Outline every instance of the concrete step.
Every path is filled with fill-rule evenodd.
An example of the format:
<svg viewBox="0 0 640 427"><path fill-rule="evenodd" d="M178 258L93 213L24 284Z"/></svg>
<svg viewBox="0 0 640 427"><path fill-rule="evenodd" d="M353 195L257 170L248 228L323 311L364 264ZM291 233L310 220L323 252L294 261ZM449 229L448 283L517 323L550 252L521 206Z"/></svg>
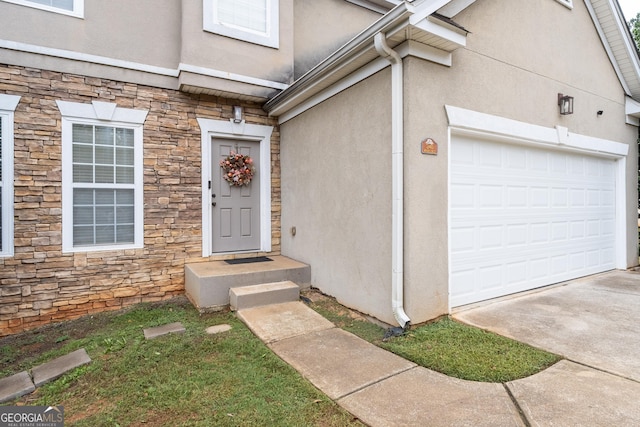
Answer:
<svg viewBox="0 0 640 427"><path fill-rule="evenodd" d="M230 289L230 308L235 311L266 305L297 301L299 300L299 295L300 287L291 281L284 281L280 282L270 283L233 288Z"/></svg>
<svg viewBox="0 0 640 427"><path fill-rule="evenodd" d="M212 261L185 265L185 289L188 297L197 309L202 312L220 310L229 306L230 302L229 290L233 288L285 281L291 281L303 289L310 287L311 275L310 266L283 256L268 256L273 261L230 265L222 261Z"/></svg>

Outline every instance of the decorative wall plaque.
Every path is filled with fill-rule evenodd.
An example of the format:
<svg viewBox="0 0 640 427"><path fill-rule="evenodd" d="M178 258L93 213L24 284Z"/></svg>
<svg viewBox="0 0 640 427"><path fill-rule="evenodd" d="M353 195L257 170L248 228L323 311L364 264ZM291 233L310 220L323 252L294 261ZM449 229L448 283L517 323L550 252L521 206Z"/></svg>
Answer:
<svg viewBox="0 0 640 427"><path fill-rule="evenodd" d="M428 138L424 140L423 140L421 144L421 150L422 154L424 154L437 155L438 151L438 144L432 138Z"/></svg>

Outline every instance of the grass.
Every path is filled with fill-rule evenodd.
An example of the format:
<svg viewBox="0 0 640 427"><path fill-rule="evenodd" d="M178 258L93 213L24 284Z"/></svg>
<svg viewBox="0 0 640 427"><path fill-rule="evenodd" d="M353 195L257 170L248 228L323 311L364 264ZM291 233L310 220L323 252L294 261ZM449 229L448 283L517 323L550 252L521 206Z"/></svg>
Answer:
<svg viewBox="0 0 640 427"><path fill-rule="evenodd" d="M2 377L15 373L84 346L92 359L92 363L72 371L63 377L40 388L35 392L6 405L64 405L66 426L133 426L137 425L170 426L259 426L268 425L291 426L340 426L361 425L357 420L321 393L273 353L230 313L200 315L183 298L165 304L140 306L125 312L107 313L27 333L0 339L0 370ZM143 338L142 328L181 321L186 329L186 334L172 335L148 341ZM207 335L204 329L217 324L228 324L233 327L230 331L214 335Z"/></svg>
<svg viewBox="0 0 640 427"><path fill-rule="evenodd" d="M25 370L80 348L85 348L93 361L21 398L4 404L15 405L64 405L66 426L260 426L267 425L290 426L350 426L362 424L321 393L273 353L230 313L199 314L183 297L165 303L140 305L126 311L106 313L54 325L0 339L0 378ZM413 329L403 336L383 341L384 329L359 314L316 292L309 292L310 306L340 327L418 364L454 377L475 381L506 382L534 374L558 361L559 357L506 338L444 318ZM144 339L141 329L179 321L187 328L184 334L167 336L148 341ZM204 331L208 326L230 324L232 330L211 336Z"/></svg>
<svg viewBox="0 0 640 427"><path fill-rule="evenodd" d="M412 329L403 336L392 338L383 342L384 329L368 321L362 316L346 309L332 299L324 297L315 297L310 306L340 327L353 333L368 341L399 355L420 365L453 377L474 381L502 383L530 376L543 370L560 360L558 356L505 337L457 322L447 317L442 318L434 322Z"/></svg>

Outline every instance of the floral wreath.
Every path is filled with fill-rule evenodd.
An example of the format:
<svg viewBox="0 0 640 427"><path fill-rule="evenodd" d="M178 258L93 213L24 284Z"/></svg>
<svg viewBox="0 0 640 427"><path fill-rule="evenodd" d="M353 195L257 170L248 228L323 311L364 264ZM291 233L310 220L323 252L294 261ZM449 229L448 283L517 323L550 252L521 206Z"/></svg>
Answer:
<svg viewBox="0 0 640 427"><path fill-rule="evenodd" d="M255 172L255 168L253 165L253 159L249 156L232 151L225 159L220 162L220 166L224 172L223 177L231 186L247 186L253 178Z"/></svg>

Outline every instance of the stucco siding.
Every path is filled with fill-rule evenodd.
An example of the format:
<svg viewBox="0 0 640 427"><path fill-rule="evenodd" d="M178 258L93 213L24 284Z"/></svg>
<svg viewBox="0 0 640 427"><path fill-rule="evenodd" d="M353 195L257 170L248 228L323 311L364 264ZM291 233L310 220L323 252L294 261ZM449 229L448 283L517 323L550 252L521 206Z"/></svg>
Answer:
<svg viewBox="0 0 640 427"><path fill-rule="evenodd" d="M386 69L282 125L281 155L282 175L282 253L311 264L312 285L335 297L342 303L390 323L393 319L390 300L391 285L391 149L390 71ZM294 237L291 232L292 227L297 229Z"/></svg>
<svg viewBox="0 0 640 427"><path fill-rule="evenodd" d="M203 30L203 1L183 1L180 62L198 66L208 68L285 83L291 83L293 75L293 0L279 0L279 48L273 48L250 43Z"/></svg>
<svg viewBox="0 0 640 427"><path fill-rule="evenodd" d="M279 43L277 48L260 45L210 32L203 28L203 1L142 0L136 2L85 0L83 18L69 16L6 2L0 2L0 51L5 63L126 81L171 89L186 88L191 92L193 86L200 85L211 93L240 94L255 100L268 98L293 80L293 0L279 0ZM263 83L246 83L247 79L257 79ZM281 84L278 88L269 87L273 82Z"/></svg>
<svg viewBox="0 0 640 427"><path fill-rule="evenodd" d="M294 34L295 70L295 78L299 77L339 48L350 39L383 15L352 4L342 0L295 0L294 5L294 14L295 30Z"/></svg>
<svg viewBox="0 0 640 427"><path fill-rule="evenodd" d="M407 312L414 321L423 321L447 311L448 273L448 232L447 219L448 175L448 123L443 105L450 105L551 128L558 126L566 127L571 132L630 144L627 159L627 266L637 265L637 234L635 230L637 199L637 128L624 123L624 93L582 2L574 2L574 10L567 9L555 2L544 0L517 2L489 0L475 4L455 19L470 30L467 47L455 52L451 69L415 58L405 59L405 181L406 242L405 249L405 297ZM574 114L566 116L558 115L557 93L569 94L575 98ZM435 156L420 155L419 141L430 136L439 143L439 154ZM536 33L557 35L557 37L532 37Z"/></svg>
<svg viewBox="0 0 640 427"><path fill-rule="evenodd" d="M175 67L179 59L181 2L170 0L141 0L133 2L124 0L97 1L86 0L84 18L77 18L14 4L0 2L0 39L113 58L164 67Z"/></svg>

